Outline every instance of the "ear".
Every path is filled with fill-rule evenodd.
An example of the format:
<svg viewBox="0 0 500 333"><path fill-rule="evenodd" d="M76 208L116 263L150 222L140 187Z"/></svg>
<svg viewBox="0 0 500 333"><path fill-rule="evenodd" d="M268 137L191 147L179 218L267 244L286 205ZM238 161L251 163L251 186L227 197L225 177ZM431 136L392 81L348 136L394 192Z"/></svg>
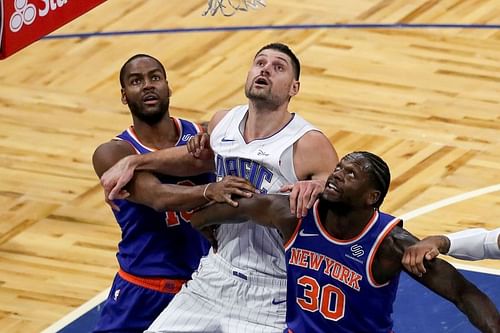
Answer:
<svg viewBox="0 0 500 333"><path fill-rule="evenodd" d="M294 80L291 85L289 93L291 97L296 96L294 95L298 94L300 87L300 82L298 80Z"/></svg>
<svg viewBox="0 0 500 333"><path fill-rule="evenodd" d="M171 97L172 95L172 88L171 90L170 86L168 86L168 97Z"/></svg>
<svg viewBox="0 0 500 333"><path fill-rule="evenodd" d="M372 206L380 199L381 193L381 192L377 190L373 190L369 192L367 200L368 200L368 205Z"/></svg>
<svg viewBox="0 0 500 333"><path fill-rule="evenodd" d="M128 104L125 92L125 91L122 87L121 92L121 98L122 104L126 105L127 104Z"/></svg>

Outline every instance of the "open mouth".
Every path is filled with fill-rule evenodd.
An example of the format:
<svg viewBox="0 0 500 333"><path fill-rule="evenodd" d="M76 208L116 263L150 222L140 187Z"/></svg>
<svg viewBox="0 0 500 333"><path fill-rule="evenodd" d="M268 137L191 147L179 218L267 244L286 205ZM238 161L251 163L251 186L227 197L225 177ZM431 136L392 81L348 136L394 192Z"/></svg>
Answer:
<svg viewBox="0 0 500 333"><path fill-rule="evenodd" d="M269 83L269 81L263 77L260 77L258 78L253 82L258 85L267 86Z"/></svg>
<svg viewBox="0 0 500 333"><path fill-rule="evenodd" d="M144 96L142 100L143 100L144 103L148 105L152 105L157 103L159 99L155 94L148 94Z"/></svg>
<svg viewBox="0 0 500 333"><path fill-rule="evenodd" d="M328 182L326 187L328 188L326 189L337 192L341 192L339 188L333 183L332 182Z"/></svg>

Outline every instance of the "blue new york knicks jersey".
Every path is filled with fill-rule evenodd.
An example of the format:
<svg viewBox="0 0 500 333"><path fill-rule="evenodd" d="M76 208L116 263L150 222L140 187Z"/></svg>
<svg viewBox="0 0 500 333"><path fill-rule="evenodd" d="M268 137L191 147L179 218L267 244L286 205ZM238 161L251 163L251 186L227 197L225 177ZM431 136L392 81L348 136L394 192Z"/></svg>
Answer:
<svg viewBox="0 0 500 333"><path fill-rule="evenodd" d="M115 200L121 211L113 211L122 231L122 239L118 246L117 258L121 268L130 274L147 277L166 277L184 279L188 279L194 270L198 267L200 258L208 253L209 244L201 234L192 228L189 222L190 214L186 212L158 212L149 207L124 200ZM204 174L199 176L184 177L158 176L163 183L189 185L205 184L214 180L214 175ZM186 120L172 118L177 127L179 138L176 146L185 145L189 138L200 131L198 126ZM117 139L129 142L140 155L153 151L141 143L135 134L133 126L118 135Z"/></svg>
<svg viewBox="0 0 500 333"><path fill-rule="evenodd" d="M348 333L390 333L393 323L391 316L399 279L399 275L386 284L380 286L373 278L371 267L376 251L384 238L400 221L392 216L376 211L367 225L359 235L349 240L339 240L330 235L320 222L318 211L318 201L308 214L298 225L294 235L286 245L286 253L288 280L287 297L287 332L300 333L325 332Z"/></svg>

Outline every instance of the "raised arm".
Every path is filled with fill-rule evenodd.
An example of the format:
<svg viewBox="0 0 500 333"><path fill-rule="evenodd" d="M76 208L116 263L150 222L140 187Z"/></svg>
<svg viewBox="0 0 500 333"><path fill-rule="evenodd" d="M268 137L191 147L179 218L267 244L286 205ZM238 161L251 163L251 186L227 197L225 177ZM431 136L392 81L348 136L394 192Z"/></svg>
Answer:
<svg viewBox="0 0 500 333"><path fill-rule="evenodd" d="M288 196L283 195L265 194L267 195L255 194L253 197L236 199L238 202L238 207L232 207L228 205L220 204L214 204L197 211L193 215L191 219L191 223L195 228L200 229L213 224L240 223L250 220L254 222L265 226L277 228L282 234L285 242L291 237L298 222L294 215L290 214Z"/></svg>
<svg viewBox="0 0 500 333"><path fill-rule="evenodd" d="M240 178L235 177L227 178L223 182L206 185L189 186L172 184L162 184L157 177L148 172L141 171L133 174L131 180L127 182L125 189L125 193L122 193L122 197L126 197L127 200L146 205L159 211L174 210L189 210L204 204L211 200L236 204L231 198L231 194L245 195L254 190L250 183ZM100 176L116 162L125 156L135 156L135 152L129 144L123 141L111 141L98 147L94 153L93 158L93 163L96 174ZM106 201L115 209L119 208L109 200Z"/></svg>
<svg viewBox="0 0 500 333"><path fill-rule="evenodd" d="M203 154L204 158L200 158L200 154L191 154L188 150L188 145L176 147L161 150L143 155L131 155L115 161L114 165L108 167L100 176L101 184L104 189L107 202L114 199L123 199L128 194L122 191L123 187L127 185L134 175L135 170L144 170L174 176L190 176L212 171L215 169L214 161L209 154ZM223 117L228 111L220 111L214 115L208 125L209 134L214 127Z"/></svg>
<svg viewBox="0 0 500 333"><path fill-rule="evenodd" d="M117 161L117 163L111 166L101 175L101 183L109 199L114 199L121 198L119 194L121 190L133 177L135 170L149 171L176 176L183 176L196 175L204 172L213 171L214 167L213 160L203 160L195 158L190 154L185 146L164 149L150 153L140 155L136 154L125 157Z"/></svg>
<svg viewBox="0 0 500 333"><path fill-rule="evenodd" d="M493 302L482 292L474 285L467 280L451 265L445 261L436 258L426 264L427 273L420 276L410 275L412 278L453 303L467 316L471 323L483 332L500 332L500 316ZM385 239L376 255L376 263L379 265L376 270L376 274L383 279L390 277L383 274L393 274L403 269L401 262L405 249L417 243L419 240L404 229L399 227L395 227L387 238Z"/></svg>
<svg viewBox="0 0 500 333"><path fill-rule="evenodd" d="M293 161L296 174L300 182L286 186L281 191L291 191L290 196L290 211L299 218L305 216L309 208L311 208L318 195L323 191L327 179L339 161L336 151L328 139L322 132L316 131L309 131L295 143L294 148Z"/></svg>

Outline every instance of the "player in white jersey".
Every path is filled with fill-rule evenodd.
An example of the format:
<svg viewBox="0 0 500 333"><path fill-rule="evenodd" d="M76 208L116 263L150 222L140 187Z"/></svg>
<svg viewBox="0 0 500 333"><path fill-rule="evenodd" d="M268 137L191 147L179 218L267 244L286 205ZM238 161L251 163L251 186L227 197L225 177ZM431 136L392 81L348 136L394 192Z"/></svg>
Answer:
<svg viewBox="0 0 500 333"><path fill-rule="evenodd" d="M325 136L296 114L288 112L289 100L299 92L300 65L297 58L286 45L276 43L265 46L257 52L247 78L245 89L250 104L217 113L209 123L210 142L215 156L215 168L218 177L233 175L246 178L262 193L276 193L282 188L291 189L291 209L299 216L305 215L319 192L323 189L327 177L338 161L337 154ZM147 332L282 332L285 327L286 275L282 239L277 231L249 223L220 226L216 233L219 249L217 253L211 250L189 282L155 321ZM132 169L138 168L167 173L175 172L175 161L187 162L189 158L179 151L170 150L145 155L138 158L128 158L102 178L102 183L111 198L119 197L121 186L127 182ZM196 136L188 145L199 163L212 156L207 136Z"/></svg>

